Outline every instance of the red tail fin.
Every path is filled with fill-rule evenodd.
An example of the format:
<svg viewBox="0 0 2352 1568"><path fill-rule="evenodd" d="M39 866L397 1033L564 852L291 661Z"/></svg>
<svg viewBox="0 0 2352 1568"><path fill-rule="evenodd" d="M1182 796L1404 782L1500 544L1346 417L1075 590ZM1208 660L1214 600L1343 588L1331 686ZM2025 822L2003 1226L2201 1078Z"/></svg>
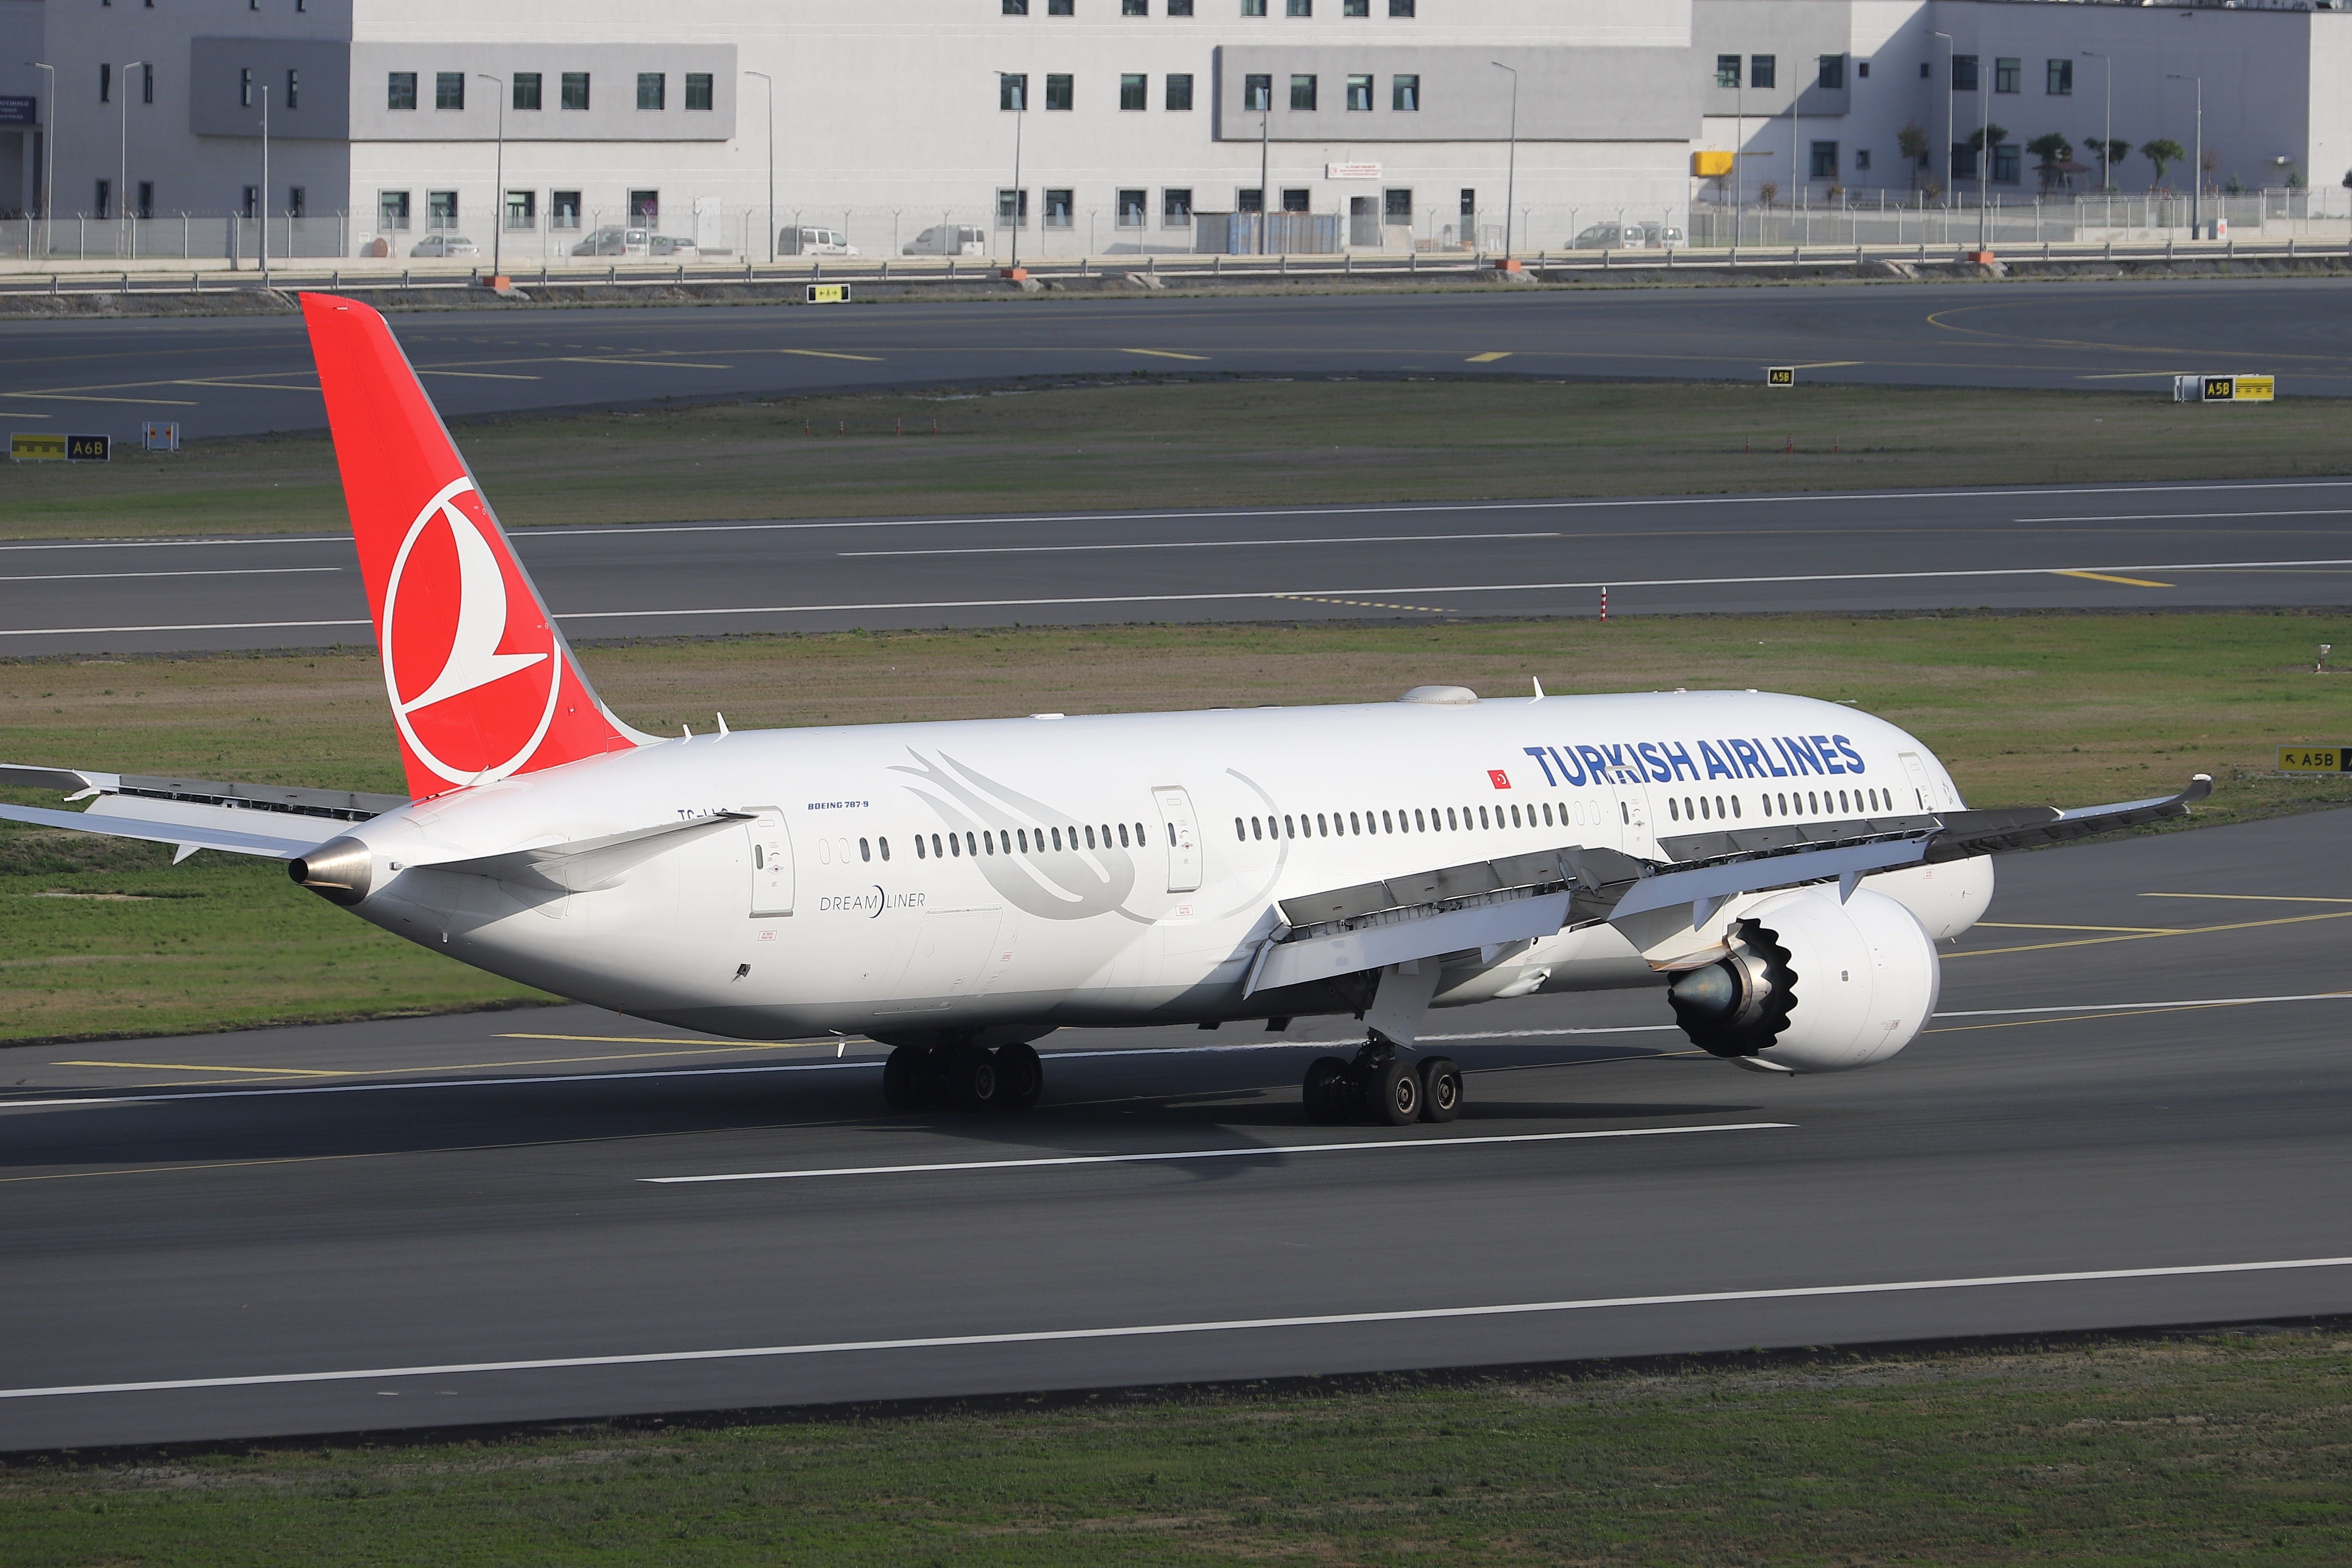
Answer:
<svg viewBox="0 0 2352 1568"><path fill-rule="evenodd" d="M598 701L381 314L359 302L313 292L300 298L318 369L412 795L420 798L633 746L637 741Z"/></svg>

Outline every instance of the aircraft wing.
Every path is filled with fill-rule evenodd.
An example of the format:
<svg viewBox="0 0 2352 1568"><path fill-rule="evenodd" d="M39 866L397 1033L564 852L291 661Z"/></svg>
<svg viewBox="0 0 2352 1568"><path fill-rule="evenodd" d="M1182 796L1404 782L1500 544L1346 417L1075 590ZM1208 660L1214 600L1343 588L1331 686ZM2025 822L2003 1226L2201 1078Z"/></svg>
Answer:
<svg viewBox="0 0 2352 1568"><path fill-rule="evenodd" d="M2175 795L2082 808L2025 807L1742 828L1660 839L1664 864L1637 860L1614 850L1578 846L1456 867L1282 900L1283 924L1260 946L1244 994L1464 951L1485 949L1679 904L1691 904L1696 925L1731 897L1835 880L1843 897L1864 875L1910 865L1932 864L2053 844L2188 815L2189 806L2210 794L2211 780L2201 773Z"/></svg>
<svg viewBox="0 0 2352 1568"><path fill-rule="evenodd" d="M290 860L334 836L345 826L407 804L404 796L0 763L0 785L65 790L68 801L89 799L92 804L80 812L0 805L0 820L172 844L177 847L175 862L203 848Z"/></svg>

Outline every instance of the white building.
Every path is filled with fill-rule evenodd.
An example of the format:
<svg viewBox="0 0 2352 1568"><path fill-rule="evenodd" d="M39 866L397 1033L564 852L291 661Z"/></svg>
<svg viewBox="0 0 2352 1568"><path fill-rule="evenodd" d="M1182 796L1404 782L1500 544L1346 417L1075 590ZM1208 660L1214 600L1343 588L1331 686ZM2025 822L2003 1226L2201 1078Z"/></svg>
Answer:
<svg viewBox="0 0 2352 1568"><path fill-rule="evenodd" d="M1327 215L1339 241L1360 245L1497 243L1558 247L1597 218L1677 223L1693 201L1801 191L1807 202L1948 183L1936 155L1924 167L1898 152L1906 126L1945 149L1990 117L2011 132L1991 158L1994 191L2037 184L2017 147L2047 130L2084 147L2102 133L2111 82L2115 138L2193 141L2197 73L2213 183L2333 184L2352 156L2352 95L2324 90L2352 61L2352 17L2326 12L1999 0L0 0L0 214L36 211L52 177L53 247L113 255L128 205L145 253L219 255L236 215L268 214L304 254L360 254L380 239L396 256L436 229L500 238L511 261L565 255L584 231L633 222L714 248L765 254L772 159L777 226L840 228L867 254L896 251L932 225L980 225L1004 248L1017 212L1027 255L1193 249L1201 215L1268 208ZM1704 153L1738 148L1736 176L1701 179ZM2153 170L2127 159L2116 180L2137 189Z"/></svg>

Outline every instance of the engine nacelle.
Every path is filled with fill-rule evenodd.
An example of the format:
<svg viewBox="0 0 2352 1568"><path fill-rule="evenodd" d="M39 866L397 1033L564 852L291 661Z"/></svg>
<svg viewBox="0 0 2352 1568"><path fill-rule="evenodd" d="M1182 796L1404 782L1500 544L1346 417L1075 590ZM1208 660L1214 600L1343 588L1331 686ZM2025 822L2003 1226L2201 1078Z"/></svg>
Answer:
<svg viewBox="0 0 2352 1568"><path fill-rule="evenodd" d="M1795 890L1759 906L1732 928L1727 958L1675 977L1668 993L1677 1021L1694 1044L1716 1056L1801 1072L1838 1071L1866 1066L1893 1056L1914 1039L1936 1010L1941 973L1932 940L1911 911L1893 899L1864 887L1841 904L1833 889Z"/></svg>

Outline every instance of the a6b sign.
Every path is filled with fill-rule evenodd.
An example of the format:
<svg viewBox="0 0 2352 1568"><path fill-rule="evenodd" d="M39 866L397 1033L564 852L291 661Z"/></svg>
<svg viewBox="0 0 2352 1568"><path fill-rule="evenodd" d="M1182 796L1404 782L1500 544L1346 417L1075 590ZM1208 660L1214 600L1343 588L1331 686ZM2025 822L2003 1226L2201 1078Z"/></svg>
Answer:
<svg viewBox="0 0 2352 1568"><path fill-rule="evenodd" d="M68 435L66 439L66 458L68 462L105 462L110 460L110 437L105 435Z"/></svg>

